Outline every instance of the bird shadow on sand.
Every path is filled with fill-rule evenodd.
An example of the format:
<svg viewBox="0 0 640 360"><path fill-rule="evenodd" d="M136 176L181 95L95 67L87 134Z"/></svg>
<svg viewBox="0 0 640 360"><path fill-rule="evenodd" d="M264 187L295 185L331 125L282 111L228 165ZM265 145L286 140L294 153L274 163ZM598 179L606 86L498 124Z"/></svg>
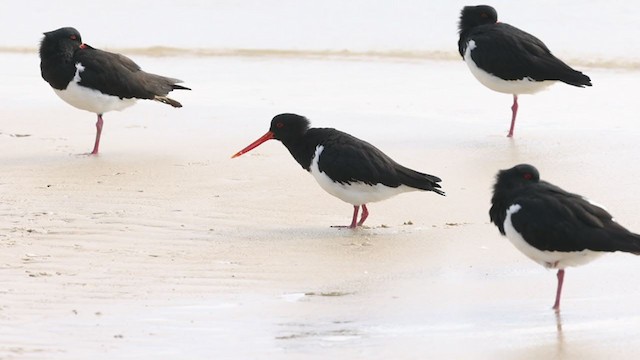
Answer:
<svg viewBox="0 0 640 360"><path fill-rule="evenodd" d="M264 237L277 238L284 238L313 240L330 239L368 239L378 237L391 237L409 233L421 232L429 228L416 226L405 223L406 224L390 225L383 224L358 226L356 229L345 226L334 226L322 224L309 226L279 228L263 229Z"/></svg>

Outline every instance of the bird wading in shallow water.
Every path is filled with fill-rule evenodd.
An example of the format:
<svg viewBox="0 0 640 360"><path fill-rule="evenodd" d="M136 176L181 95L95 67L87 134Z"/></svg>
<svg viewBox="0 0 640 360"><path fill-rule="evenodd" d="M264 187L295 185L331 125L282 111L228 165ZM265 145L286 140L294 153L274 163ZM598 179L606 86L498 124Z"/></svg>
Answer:
<svg viewBox="0 0 640 360"><path fill-rule="evenodd" d="M415 171L400 165L374 146L350 135L332 128L310 128L310 123L305 117L294 114L280 114L273 118L269 131L264 135L233 156L235 158L253 149L266 141L273 139L281 141L295 159L303 168L311 173L322 188L330 194L354 206L352 221L348 227L354 228L363 225L369 214L366 204L383 200L404 192L422 190L431 191L444 196L444 191L439 190L441 178ZM360 207L362 207L361 220L357 220Z"/></svg>
<svg viewBox="0 0 640 360"><path fill-rule="evenodd" d="M497 12L493 7L485 5L467 6L462 9L459 21L459 35L458 48L460 54L477 80L485 86L492 90L513 95L512 115L508 138L513 136L518 107L518 94L533 94L544 89L558 81L579 87L592 86L590 78L579 71L575 70L553 55L546 45L536 37L506 23L498 22Z"/></svg>
<svg viewBox="0 0 640 360"><path fill-rule="evenodd" d="M74 107L97 114L96 137L93 150L90 154L94 155L98 154L103 122L102 115L106 112L115 110L120 111L134 104L138 98L158 101L176 107L183 107L180 103L166 96L169 92L176 89L187 90L191 89L177 84L180 80L143 72L138 65L125 56L100 50L83 43L78 31L70 26L45 33L40 45L41 73L43 79L49 83L59 97Z"/></svg>
<svg viewBox="0 0 640 360"><path fill-rule="evenodd" d="M537 168L527 164L521 164L510 169L498 171L489 213L491 221L497 226L501 234L505 236L525 255L546 268L557 269L557 290L553 309L559 310L562 287L566 267L586 264L606 252L622 251L640 255L640 235L632 233L617 223L605 209L576 194L570 193L552 184L541 180Z"/></svg>

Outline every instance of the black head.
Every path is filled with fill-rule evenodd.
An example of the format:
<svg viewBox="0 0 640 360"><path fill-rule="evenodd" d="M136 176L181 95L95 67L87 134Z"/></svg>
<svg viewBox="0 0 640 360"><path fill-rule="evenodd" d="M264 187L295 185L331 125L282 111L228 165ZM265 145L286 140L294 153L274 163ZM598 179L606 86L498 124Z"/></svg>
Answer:
<svg viewBox="0 0 640 360"><path fill-rule="evenodd" d="M233 159L255 148L261 144L269 140L274 139L281 141L285 146L302 137L307 131L309 129L310 123L308 119L299 115L288 113L276 115L272 120L269 131L252 143L232 156Z"/></svg>
<svg viewBox="0 0 640 360"><path fill-rule="evenodd" d="M468 30L477 26L489 24L495 24L498 20L497 12L493 7L486 5L480 5L476 6L466 6L462 9L459 21L459 31L462 32Z"/></svg>
<svg viewBox="0 0 640 360"><path fill-rule="evenodd" d="M285 142L302 137L306 133L310 126L310 122L306 117L290 113L284 113L276 116L272 119L269 131L274 134L272 138Z"/></svg>
<svg viewBox="0 0 640 360"><path fill-rule="evenodd" d="M499 171L496 178L495 190L511 190L531 185L540 182L540 176L538 171L534 166L527 164L520 164L512 168Z"/></svg>
<svg viewBox="0 0 640 360"><path fill-rule="evenodd" d="M70 27L67 27L44 33L44 37L41 42L40 49L40 57L61 54L73 54L74 51L81 47L82 43L81 34L74 28Z"/></svg>

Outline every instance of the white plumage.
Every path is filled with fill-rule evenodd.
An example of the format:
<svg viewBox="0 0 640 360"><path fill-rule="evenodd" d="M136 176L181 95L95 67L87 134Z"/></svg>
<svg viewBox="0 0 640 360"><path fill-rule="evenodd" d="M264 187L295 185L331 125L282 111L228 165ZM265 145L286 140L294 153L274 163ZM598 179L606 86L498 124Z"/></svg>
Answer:
<svg viewBox="0 0 640 360"><path fill-rule="evenodd" d="M363 205L371 202L375 202L384 200L404 192L415 191L420 190L404 185L394 188L382 184L370 185L360 182L352 182L348 184L343 184L335 181L319 169L318 163L324 147L318 144L311 162L310 171L320 186L328 193L346 202L356 206Z"/></svg>
<svg viewBox="0 0 640 360"><path fill-rule="evenodd" d="M543 81L535 81L528 77L518 80L505 80L486 71L478 67L473 60L470 53L477 47L474 41L470 40L467 45L463 59L476 79L481 83L488 88L497 92L509 94L532 94L544 90L558 81L549 80Z"/></svg>
<svg viewBox="0 0 640 360"><path fill-rule="evenodd" d="M521 210L522 206L518 204L512 204L506 211L506 217L504 223L504 229L506 236L516 248L528 257L538 263L547 268L559 269L563 269L568 266L577 266L585 264L594 260L603 253L587 250L572 252L565 252L540 250L527 243L520 233L514 228L511 219L512 215Z"/></svg>
<svg viewBox="0 0 640 360"><path fill-rule="evenodd" d="M103 94L102 92L80 85L80 74L85 68L79 63L75 63L76 71L74 77L69 83L65 90L54 89L55 93L66 102L77 108L99 114L103 114L109 111L120 111L135 104L136 98L120 98L116 96Z"/></svg>

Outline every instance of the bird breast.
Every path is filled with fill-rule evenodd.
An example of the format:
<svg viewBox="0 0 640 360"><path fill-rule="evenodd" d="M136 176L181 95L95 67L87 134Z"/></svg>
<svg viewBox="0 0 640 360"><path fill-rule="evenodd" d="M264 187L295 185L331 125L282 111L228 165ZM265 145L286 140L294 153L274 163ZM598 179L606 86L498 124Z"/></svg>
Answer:
<svg viewBox="0 0 640 360"><path fill-rule="evenodd" d="M136 99L118 98L120 97L104 94L97 90L86 87L79 84L81 80L81 73L86 69L79 63L77 62L75 75L66 88L62 90L54 89L55 93L66 102L77 108L98 114L102 114L114 110L119 111L135 104Z"/></svg>
<svg viewBox="0 0 640 360"><path fill-rule="evenodd" d="M478 67L476 63L472 60L471 52L477 48L475 41L469 39L464 55L464 60L471 72L481 84L492 90L497 92L517 95L522 94L533 94L543 90L556 82L548 80L542 81L536 81L528 77L518 80L505 80Z"/></svg>
<svg viewBox="0 0 640 360"><path fill-rule="evenodd" d="M514 228L511 217L523 208L518 204L513 204L507 209L504 224L505 235L515 247L532 260L547 268L563 269L569 266L577 266L585 264L594 260L603 253L587 250L568 252L540 250L529 244L519 232Z"/></svg>
<svg viewBox="0 0 640 360"><path fill-rule="evenodd" d="M322 153L324 149L324 145L318 145L311 162L310 171L318 183L325 191L347 203L354 205L361 205L373 202L384 200L404 192L419 190L403 185L396 187L392 187L384 185L380 183L373 185L367 184L363 182L355 181L347 183L341 183L333 180L324 172L320 171L318 164Z"/></svg>

